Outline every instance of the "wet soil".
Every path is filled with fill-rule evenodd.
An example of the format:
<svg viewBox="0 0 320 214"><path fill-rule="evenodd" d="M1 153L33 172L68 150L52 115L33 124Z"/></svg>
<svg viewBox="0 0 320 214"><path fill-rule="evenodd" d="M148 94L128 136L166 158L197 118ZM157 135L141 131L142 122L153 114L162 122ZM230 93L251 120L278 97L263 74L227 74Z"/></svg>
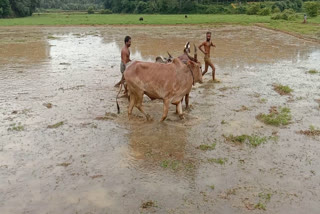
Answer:
<svg viewBox="0 0 320 214"><path fill-rule="evenodd" d="M320 129L320 75L306 73L311 69L320 70L320 48L318 44L275 31L254 27L193 25L189 26L65 27L0 27L0 214L31 213L219 213L320 213L320 136L300 134L300 130L308 130L311 125ZM175 113L175 107L171 106L167 121L160 123L163 107L161 101L144 99L145 110L155 119L149 123L136 108L133 117L129 122L127 114L128 101L124 98L120 99L121 114L117 114L115 99L118 89L113 87L120 79L120 51L125 34L132 37L131 59L153 61L157 55L166 56L167 51L176 56L181 54L185 43L189 41L198 45L203 41L207 30L213 32L213 42L216 46L211 55L219 82L211 81L211 69L204 77L204 83L193 88L190 95L191 108L185 112L185 119L181 121ZM272 106L291 108L292 119L288 125L276 127L264 124L255 118L260 113L267 114ZM225 136L238 136L242 135L267 137L267 141L255 147L244 144L227 141ZM272 89L274 84L288 85L293 91L289 96L282 96ZM197 148L209 146L215 144L212 149L202 150ZM197 54L203 63L202 53Z"/></svg>

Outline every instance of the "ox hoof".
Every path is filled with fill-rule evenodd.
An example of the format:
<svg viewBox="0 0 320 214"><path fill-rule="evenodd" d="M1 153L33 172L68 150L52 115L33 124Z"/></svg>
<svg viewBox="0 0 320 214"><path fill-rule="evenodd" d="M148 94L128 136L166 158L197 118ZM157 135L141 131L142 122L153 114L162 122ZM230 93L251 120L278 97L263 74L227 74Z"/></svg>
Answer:
<svg viewBox="0 0 320 214"><path fill-rule="evenodd" d="M160 122L162 122L167 118L161 118Z"/></svg>
<svg viewBox="0 0 320 214"><path fill-rule="evenodd" d="M146 117L147 121L152 121L153 120L149 114L147 114Z"/></svg>
<svg viewBox="0 0 320 214"><path fill-rule="evenodd" d="M179 114L179 116L181 120L186 118L184 116L182 113L180 116Z"/></svg>

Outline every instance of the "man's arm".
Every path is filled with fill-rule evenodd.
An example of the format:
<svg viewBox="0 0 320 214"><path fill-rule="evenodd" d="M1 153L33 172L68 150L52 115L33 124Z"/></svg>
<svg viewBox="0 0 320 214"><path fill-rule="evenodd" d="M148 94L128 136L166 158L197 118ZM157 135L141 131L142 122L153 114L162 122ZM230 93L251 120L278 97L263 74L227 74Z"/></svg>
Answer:
<svg viewBox="0 0 320 214"><path fill-rule="evenodd" d="M206 54L204 50L203 51L202 46L204 46L204 43L200 44L202 45L198 45L200 46L198 47L202 53Z"/></svg>
<svg viewBox="0 0 320 214"><path fill-rule="evenodd" d="M211 42L210 46L215 47L217 47Z"/></svg>

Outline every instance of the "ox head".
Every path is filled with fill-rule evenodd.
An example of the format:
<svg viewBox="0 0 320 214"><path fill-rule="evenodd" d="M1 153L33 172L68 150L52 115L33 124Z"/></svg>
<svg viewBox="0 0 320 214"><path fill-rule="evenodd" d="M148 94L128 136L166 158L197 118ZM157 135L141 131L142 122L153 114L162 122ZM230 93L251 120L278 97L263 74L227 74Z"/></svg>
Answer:
<svg viewBox="0 0 320 214"><path fill-rule="evenodd" d="M172 62L173 58L171 54L168 52L167 51L168 55L168 58L164 58L160 56L156 57L156 62L160 63L164 63L164 64Z"/></svg>
<svg viewBox="0 0 320 214"><path fill-rule="evenodd" d="M187 63L187 65L191 71L193 75L193 79L194 83L200 82L198 83L203 83L202 73L202 69L201 64L200 62L195 62L191 60L190 59Z"/></svg>
<svg viewBox="0 0 320 214"><path fill-rule="evenodd" d="M194 62L198 62L197 57L197 49L195 45L194 46L194 57L190 56L186 50L185 52L189 59L190 60ZM189 46L189 54L190 52L190 44ZM189 43L188 41L187 45Z"/></svg>

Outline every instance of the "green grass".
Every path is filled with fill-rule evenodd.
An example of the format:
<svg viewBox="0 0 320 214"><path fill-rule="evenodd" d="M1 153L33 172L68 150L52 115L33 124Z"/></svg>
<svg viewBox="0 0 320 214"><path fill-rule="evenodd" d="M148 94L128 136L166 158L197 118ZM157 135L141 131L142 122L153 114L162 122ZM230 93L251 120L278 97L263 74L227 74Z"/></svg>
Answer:
<svg viewBox="0 0 320 214"><path fill-rule="evenodd" d="M257 119L263 122L268 125L278 126L283 125L288 125L290 122L292 117L290 111L290 109L286 107L281 107L275 108L277 107L271 107L269 111L271 113L267 114L261 114L257 115Z"/></svg>
<svg viewBox="0 0 320 214"><path fill-rule="evenodd" d="M307 72L310 74L316 74L320 72L314 69L312 69Z"/></svg>
<svg viewBox="0 0 320 214"><path fill-rule="evenodd" d="M47 128L57 128L65 124L64 123L62 120L61 122L55 123L57 124L49 125L48 126Z"/></svg>
<svg viewBox="0 0 320 214"><path fill-rule="evenodd" d="M169 168L173 170L177 170L180 164L180 162L176 160L165 160L161 162L160 165L162 168Z"/></svg>
<svg viewBox="0 0 320 214"><path fill-rule="evenodd" d="M210 150L210 151L215 149L216 143L214 143L210 145L204 144L203 144L195 148L202 150L202 151L206 151Z"/></svg>
<svg viewBox="0 0 320 214"><path fill-rule="evenodd" d="M288 86L283 85L279 84L274 84L273 86L275 91L279 93L281 95L289 95L292 91L293 93L293 89L292 89Z"/></svg>
<svg viewBox="0 0 320 214"><path fill-rule="evenodd" d="M227 136L224 136L226 140L237 144L241 144L246 143L251 146L254 147L256 147L262 144L267 142L268 140L268 138L266 137L262 137L255 135L249 136L251 135L244 135L236 136L231 135Z"/></svg>
<svg viewBox="0 0 320 214"><path fill-rule="evenodd" d="M6 129L9 131L24 131L24 126L19 122L20 123L16 124L15 123L10 125L10 128Z"/></svg>
<svg viewBox="0 0 320 214"><path fill-rule="evenodd" d="M310 125L309 130L304 130L306 131L300 130L298 133L309 136L320 136L320 129L315 127L316 126Z"/></svg>
<svg viewBox="0 0 320 214"><path fill-rule="evenodd" d="M9 19L0 19L0 26L30 25L143 25L147 24L158 25L165 25L188 24L207 24L218 23L241 24L245 25L255 23L268 23L272 20L268 16L230 15L211 15L203 14L189 15L187 19L185 18L183 14L175 15L168 15L124 14L91 14L91 15L83 13L84 14L74 13L46 13L39 16L36 14L30 17L19 18ZM139 21L139 17L143 16L144 21Z"/></svg>
<svg viewBox="0 0 320 214"><path fill-rule="evenodd" d="M226 15L222 14L190 14L187 19L184 18L184 14L166 15L152 14L154 15L146 14L90 14L78 12L61 12L59 13L43 13L39 15L37 13L30 17L4 19L0 19L0 26L25 26L29 25L34 26L59 26L82 25L167 25L200 24L222 24L245 25L257 25L263 27L282 31L299 36L306 37L318 40L320 39L320 32L319 28L320 20L320 16L312 18L308 18L308 24L302 24L303 18L303 14L298 14L298 18L294 21L278 20L272 20L270 16L263 16L239 14ZM139 21L139 17L144 17L144 21Z"/></svg>
<svg viewBox="0 0 320 214"><path fill-rule="evenodd" d="M219 165L223 165L229 160L226 158L216 158L218 159L214 158L210 158L209 160L208 158L208 162L212 163L221 164Z"/></svg>
<svg viewBox="0 0 320 214"><path fill-rule="evenodd" d="M254 208L261 210L266 210L266 208L265 204L264 204L260 202L254 206L256 207Z"/></svg>

